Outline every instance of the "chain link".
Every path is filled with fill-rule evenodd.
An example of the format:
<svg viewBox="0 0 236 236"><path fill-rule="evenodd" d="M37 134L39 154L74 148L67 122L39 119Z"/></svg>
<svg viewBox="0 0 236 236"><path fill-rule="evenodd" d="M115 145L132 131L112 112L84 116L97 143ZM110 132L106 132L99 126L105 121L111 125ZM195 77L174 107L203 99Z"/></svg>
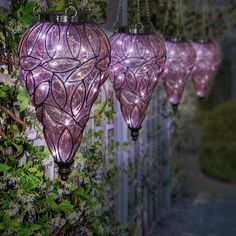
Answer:
<svg viewBox="0 0 236 236"><path fill-rule="evenodd" d="M172 0L169 0L167 4L167 10L165 16L165 20L163 30L162 34L163 33L164 36L166 32L165 33L168 24L169 22L168 23L169 19L169 12L171 11L172 5Z"/></svg>
<svg viewBox="0 0 236 236"><path fill-rule="evenodd" d="M113 25L116 30L117 30L120 25L120 19L123 7L123 0L119 0L117 13L116 18L116 20L114 24Z"/></svg>
<svg viewBox="0 0 236 236"><path fill-rule="evenodd" d="M176 36L179 37L180 33L179 27L180 25L180 11L179 4L179 0L176 0L176 25L177 31Z"/></svg>
<svg viewBox="0 0 236 236"><path fill-rule="evenodd" d="M185 35L185 20L184 16L183 1L181 0L179 0L180 19L181 31L181 32L183 35L184 37Z"/></svg>
<svg viewBox="0 0 236 236"><path fill-rule="evenodd" d="M151 19L151 15L150 10L149 0L144 1L146 2L146 7L147 19L148 23L152 25Z"/></svg>
<svg viewBox="0 0 236 236"><path fill-rule="evenodd" d="M73 0L68 0L68 4L70 8L71 7L73 3Z"/></svg>
<svg viewBox="0 0 236 236"><path fill-rule="evenodd" d="M143 27L143 25L141 19L141 11L140 4L140 0L136 0L136 7L137 13L136 11L137 15L137 22L135 26L136 27L142 29Z"/></svg>

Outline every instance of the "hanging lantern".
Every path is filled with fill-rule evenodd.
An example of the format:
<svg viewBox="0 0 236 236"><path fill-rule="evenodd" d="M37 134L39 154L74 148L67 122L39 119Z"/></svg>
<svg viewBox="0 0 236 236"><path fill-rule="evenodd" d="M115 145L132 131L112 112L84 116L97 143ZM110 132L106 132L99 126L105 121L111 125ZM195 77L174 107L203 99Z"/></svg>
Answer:
<svg viewBox="0 0 236 236"><path fill-rule="evenodd" d="M111 70L111 77L116 96L120 103L122 113L125 121L130 129L133 140L137 140L138 134L146 114L149 103L152 97L152 94L158 82L160 74L163 72L165 60L165 48L162 39L150 31L145 32L143 31L129 29L129 32L119 32L114 34L111 39L112 54L110 72Z"/></svg>
<svg viewBox="0 0 236 236"><path fill-rule="evenodd" d="M166 63L165 70L162 76L163 83L166 91L167 96L172 106L174 111L176 111L182 97L186 83L192 70L194 66L195 60L195 51L193 47L190 42L186 41L178 41L172 40L174 41L165 41L165 44L167 52L167 59Z"/></svg>
<svg viewBox="0 0 236 236"><path fill-rule="evenodd" d="M140 0L136 0L137 12L137 18L135 27L118 27L123 4L123 0L119 0L119 5L115 24L117 32L111 37L111 55L110 76L116 96L119 101L124 120L131 131L132 140L136 141L139 135L139 131L141 128L142 123L146 115L149 103L152 97L153 92L158 82L159 77L164 70L164 66L166 57L166 53L163 40L153 32L153 28L150 17L150 9L148 0L145 1L146 6L148 26L144 26L141 20L141 15Z"/></svg>
<svg viewBox="0 0 236 236"><path fill-rule="evenodd" d="M219 45L212 41L201 41L197 42L192 42L194 48L196 52L196 61L195 66L192 72L192 79L197 96L201 99L203 99L207 97L212 86L214 78L220 65L221 61L221 51Z"/></svg>
<svg viewBox="0 0 236 236"><path fill-rule="evenodd" d="M70 167L73 162L73 158L80 145L82 135L89 117L91 108L98 96L100 87L104 83L108 76L106 72L109 66L110 60L110 47L108 39L103 31L96 25L88 21L88 17L79 17L75 8L70 6L65 12L76 11L72 18L65 13L58 12L52 13L41 13L39 21L32 26L22 37L19 47L20 71L21 78L25 84L36 111L37 116L43 127L44 136L49 149L59 167L59 173L64 180L70 172Z"/></svg>

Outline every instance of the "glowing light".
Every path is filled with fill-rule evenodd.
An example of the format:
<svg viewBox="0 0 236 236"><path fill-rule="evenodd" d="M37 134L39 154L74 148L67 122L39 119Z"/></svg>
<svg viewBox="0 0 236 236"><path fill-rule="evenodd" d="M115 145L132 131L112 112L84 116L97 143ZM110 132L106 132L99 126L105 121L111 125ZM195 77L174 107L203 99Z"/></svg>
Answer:
<svg viewBox="0 0 236 236"><path fill-rule="evenodd" d="M65 123L66 126L70 125L69 124L69 120L66 120Z"/></svg>
<svg viewBox="0 0 236 236"><path fill-rule="evenodd" d="M140 34L116 33L111 37L111 45L112 49L111 62L110 75L116 95L116 96L120 103L122 113L125 121L131 131L131 135L134 141L136 141L143 121L145 117L152 94L157 84L156 82L163 71L164 69L165 58L163 59L163 54L165 56L165 48L162 39L153 33ZM117 47L121 42L123 40L123 47ZM147 71L150 68L154 68L148 74ZM155 78L155 82L152 82ZM152 50L148 49L152 48Z"/></svg>
<svg viewBox="0 0 236 236"><path fill-rule="evenodd" d="M170 41L166 41L165 44L167 52L167 58L165 68L162 79L169 102L173 105L178 105L181 101L185 87L186 81L187 81L194 66L195 60L195 51L191 44L187 41L176 41L178 42Z"/></svg>
<svg viewBox="0 0 236 236"><path fill-rule="evenodd" d="M209 42L194 42L192 43L194 48L196 52L196 61L195 66L192 73L192 79L195 91L197 96L203 98L203 97L207 97L211 89L214 79L215 76L220 66L221 60L221 50L219 46L219 45L212 41L207 41Z"/></svg>
<svg viewBox="0 0 236 236"><path fill-rule="evenodd" d="M69 173L70 166L73 162L74 156L79 148L85 126L91 109L98 96L101 87L108 77L107 72L110 62L110 48L109 41L106 35L95 23L85 22L74 23L72 24L68 22L56 23L46 21L42 22L33 25L25 34L19 45L19 55L21 79L25 84L29 94L33 97L32 102L36 109L37 116L42 124L44 136L49 149L59 167L59 172L64 180ZM91 75L92 79L86 79ZM91 40L87 39L90 35ZM59 38L60 43L57 43ZM92 46L89 45L93 42Z"/></svg>

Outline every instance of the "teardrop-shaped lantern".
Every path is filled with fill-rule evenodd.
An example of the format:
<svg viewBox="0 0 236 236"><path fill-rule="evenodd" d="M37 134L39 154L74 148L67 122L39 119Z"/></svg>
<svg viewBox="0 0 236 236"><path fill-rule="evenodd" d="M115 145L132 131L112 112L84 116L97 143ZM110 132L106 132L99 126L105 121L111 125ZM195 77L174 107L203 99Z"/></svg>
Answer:
<svg viewBox="0 0 236 236"><path fill-rule="evenodd" d="M192 70L194 66L195 60L195 51L191 43L187 41L178 41L172 40L174 41L165 41L165 44L167 52L167 58L164 72L162 76L163 83L166 91L167 96L174 110L176 110L181 100L184 90L187 81Z"/></svg>
<svg viewBox="0 0 236 236"><path fill-rule="evenodd" d="M112 50L110 72L112 81L116 96L120 103L122 113L125 121L130 129L133 140L137 140L140 128L145 117L149 103L152 97L153 91L158 82L160 74L164 71L164 67L166 56L165 46L163 40L158 36L152 32L148 31L147 32L135 29L135 30L129 28L127 32L121 31L114 34L111 38L111 46Z"/></svg>
<svg viewBox="0 0 236 236"><path fill-rule="evenodd" d="M80 145L81 140L84 129L89 118L89 114L92 106L98 96L100 87L108 77L106 71L108 69L110 61L110 45L108 39L105 34L97 25L79 17L74 17L71 19L66 15L62 15L58 13L41 13L39 21L32 26L23 36L19 45L20 75L25 84L36 110L37 117L43 126L44 136L49 149L59 167L59 173L65 180L70 172L70 167L73 162L73 158Z"/></svg>
<svg viewBox="0 0 236 236"><path fill-rule="evenodd" d="M221 50L218 44L212 41L201 41L197 42L192 42L194 48L196 52L196 61L195 66L192 72L192 79L197 96L201 99L202 99L206 98L209 93L213 83L213 81L221 62Z"/></svg>

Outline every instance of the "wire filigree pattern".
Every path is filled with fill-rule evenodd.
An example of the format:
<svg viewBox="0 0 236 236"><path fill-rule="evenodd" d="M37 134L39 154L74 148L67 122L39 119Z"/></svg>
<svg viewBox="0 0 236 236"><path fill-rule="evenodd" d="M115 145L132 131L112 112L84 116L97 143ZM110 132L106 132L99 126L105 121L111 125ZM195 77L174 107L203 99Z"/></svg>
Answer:
<svg viewBox="0 0 236 236"><path fill-rule="evenodd" d="M89 118L91 108L98 96L100 87L108 77L107 71L110 61L110 47L109 40L99 27L92 23L72 24L74 23L60 23L38 22L29 29L24 35L19 46L20 71L21 77L25 84L32 101L35 107L37 116L43 127L45 140L50 150L52 155L57 163L72 163L75 154L79 147L84 129Z"/></svg>
<svg viewBox="0 0 236 236"><path fill-rule="evenodd" d="M163 83L166 91L167 96L170 102L174 106L178 106L180 102L183 95L184 90L187 81L194 66L195 61L196 57L194 47L187 41L178 42L172 41L165 41L165 44L167 52L167 59L166 63L165 70L162 76Z"/></svg>
<svg viewBox="0 0 236 236"><path fill-rule="evenodd" d="M214 42L193 42L193 45L195 49L196 53L196 61L195 66L192 72L192 79L196 93L199 98L203 98L207 97L213 84L214 78L220 66L221 60L221 50L219 46L219 45Z"/></svg>
<svg viewBox="0 0 236 236"><path fill-rule="evenodd" d="M152 94L158 82L160 74L164 71L165 58L166 54L164 43L158 36L152 33L144 34L137 34L117 33L112 36L111 40L112 56L110 70L111 78L116 95L116 96L120 103L122 113L125 121L130 129L140 129L146 114L149 103L152 97Z"/></svg>

